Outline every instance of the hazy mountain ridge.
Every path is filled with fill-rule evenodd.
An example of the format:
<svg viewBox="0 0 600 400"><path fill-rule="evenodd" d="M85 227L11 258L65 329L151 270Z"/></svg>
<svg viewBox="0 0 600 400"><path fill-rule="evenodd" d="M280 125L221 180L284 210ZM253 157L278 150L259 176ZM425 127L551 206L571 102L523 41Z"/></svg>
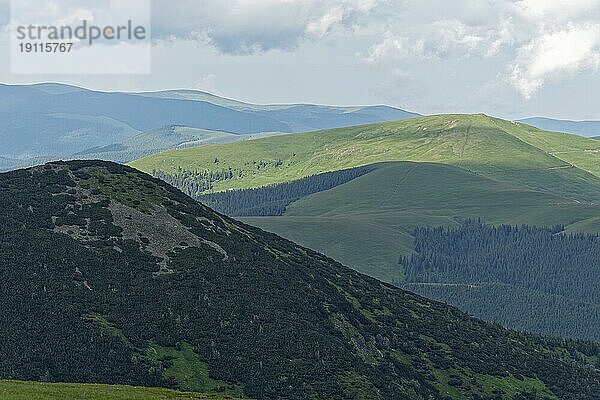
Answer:
<svg viewBox="0 0 600 400"><path fill-rule="evenodd" d="M585 121L578 121L548 118L544 117L532 117L518 120L516 121L531 125L544 130L576 134L588 137L595 137L600 136L600 121L587 120Z"/></svg>
<svg viewBox="0 0 600 400"><path fill-rule="evenodd" d="M126 154L98 154L100 158L123 162L164 150L169 147L148 148L148 143L136 143L130 140L137 135L171 126L186 126L192 129L201 129L239 135L260 134L279 132L287 133L412 117L418 115L389 107L338 107L303 105L288 105L264 107L247 104L196 91L169 91L153 93L131 93L95 91L62 84L38 84L34 85L0 85L0 139L3 143L0 156L18 160L13 163L3 163L0 167L4 169L35 164L40 160L77 158L78 154L89 153L94 149L119 144L130 147ZM131 154L131 158L122 158L127 154Z"/></svg>
<svg viewBox="0 0 600 400"><path fill-rule="evenodd" d="M141 133L122 142L100 147L94 147L73 155L74 158L96 159L100 159L123 163L129 162L134 159L150 155L159 151L176 148L199 146L212 143L223 143L240 140L253 137L255 135L240 135L223 132L180 126L167 126L167 127L155 129Z"/></svg>

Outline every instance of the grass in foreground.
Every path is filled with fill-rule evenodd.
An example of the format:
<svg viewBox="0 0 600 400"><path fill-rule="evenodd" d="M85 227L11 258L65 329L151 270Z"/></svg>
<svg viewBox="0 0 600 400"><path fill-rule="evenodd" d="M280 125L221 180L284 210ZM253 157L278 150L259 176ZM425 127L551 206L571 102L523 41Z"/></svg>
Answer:
<svg viewBox="0 0 600 400"><path fill-rule="evenodd" d="M234 398L226 395L210 395L187 392L180 392L159 388L147 388L117 385L91 384L61 383L30 382L20 381L0 381L0 398L4 400L124 400L181 400L185 399L204 400L234 400Z"/></svg>

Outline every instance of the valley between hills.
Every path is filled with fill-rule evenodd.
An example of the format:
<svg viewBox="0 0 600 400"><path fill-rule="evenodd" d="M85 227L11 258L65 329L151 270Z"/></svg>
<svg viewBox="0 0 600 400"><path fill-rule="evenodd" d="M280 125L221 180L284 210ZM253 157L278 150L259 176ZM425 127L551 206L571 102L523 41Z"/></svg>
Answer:
<svg viewBox="0 0 600 400"><path fill-rule="evenodd" d="M600 399L600 306L598 302L600 242L600 142L586 137L541 130L530 125L476 114L422 116L387 107L265 106L248 104L193 91L117 94L46 84L0 89L23 103L32 100L45 117L20 121L24 133L0 159L0 168L13 170L0 175L0 289L4 304L0 312L0 395L12 399L280 399L415 399L500 399ZM41 125L56 135L51 147L36 142ZM138 106L156 111L150 121L129 112ZM77 132L70 148L52 147ZM78 102L77 115L60 112ZM109 160L45 161L56 158ZM95 140L108 131L115 137ZM198 115L210 115L208 126Z"/></svg>
<svg viewBox="0 0 600 400"><path fill-rule="evenodd" d="M467 219L479 219L490 225L560 226L565 234L600 233L600 142L579 136L543 131L525 124L506 121L481 115L440 115L379 124L298 134L223 145L168 151L135 161L131 165L168 181L194 197L216 209L323 253L363 273L455 305L482 318L501 322L513 328L554 335L598 339L598 305L594 297L577 299L561 296L551 290L543 291L513 279L463 282L474 286L408 285L400 258L413 255L415 246L415 228L443 226L457 228ZM506 315L494 301L485 307L467 298L479 299L498 292L498 287L512 294L518 303L507 302L504 309L527 308L539 321L532 323L530 318ZM567 260L550 275L561 285L561 273L574 262ZM572 328L586 318L565 317L573 314L590 316L582 329ZM589 259L591 274L597 280L596 260ZM548 304L562 304L550 312Z"/></svg>
<svg viewBox="0 0 600 400"><path fill-rule="evenodd" d="M408 1L402 0L0 0L0 46L6 52L0 70L0 400L600 400L600 0L559 1L529 0Z"/></svg>

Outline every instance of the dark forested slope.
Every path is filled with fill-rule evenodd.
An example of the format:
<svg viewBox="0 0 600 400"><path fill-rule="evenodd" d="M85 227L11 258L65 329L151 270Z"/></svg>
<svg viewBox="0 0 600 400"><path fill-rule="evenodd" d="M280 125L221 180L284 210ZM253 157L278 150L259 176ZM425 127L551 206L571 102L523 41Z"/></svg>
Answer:
<svg viewBox="0 0 600 400"><path fill-rule="evenodd" d="M260 399L510 399L600 399L599 347L595 344L541 338L514 332L472 318L455 309L409 293L360 274L310 250L217 214L157 179L118 164L88 161L52 164L0 175L0 378L168 386L186 390L230 393Z"/></svg>
<svg viewBox="0 0 600 400"><path fill-rule="evenodd" d="M515 328L556 335L600 339L600 302L597 297L600 292L600 239L597 234L564 234L564 226L544 227L526 226L489 226L475 220L467 220L459 228L431 227L416 228L415 233L415 255L400 258L400 263L406 275L406 287L423 295L445 301L485 319L498 321Z"/></svg>
<svg viewBox="0 0 600 400"><path fill-rule="evenodd" d="M171 174L160 171L154 171L153 175L176 187L180 188L183 192L219 212L233 217L248 216L274 216L283 215L290 204L304 196L330 189L345 183L374 170L374 165L318 174L287 183L275 184L253 189L239 190L233 190L208 194L203 194L207 187L211 187L215 180L232 178L233 173L229 170L218 173L192 173L182 170L175 174Z"/></svg>

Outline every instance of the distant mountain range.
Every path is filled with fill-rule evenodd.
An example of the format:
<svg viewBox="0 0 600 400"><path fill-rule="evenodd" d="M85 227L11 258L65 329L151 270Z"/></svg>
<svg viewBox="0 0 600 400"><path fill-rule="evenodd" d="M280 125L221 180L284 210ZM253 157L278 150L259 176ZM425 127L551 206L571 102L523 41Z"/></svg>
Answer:
<svg viewBox="0 0 600 400"><path fill-rule="evenodd" d="M533 117L519 120L517 121L531 125L544 130L576 134L588 137L600 137L600 121L578 121L554 119L542 117Z"/></svg>
<svg viewBox="0 0 600 400"><path fill-rule="evenodd" d="M123 163L146 156L151 155L163 150L195 147L210 144L225 143L243 140L251 140L257 138L283 134L281 133L261 133L241 135L218 131L214 131L198 128L192 128L184 126L171 125L161 128L154 129L138 134L119 143L87 149L72 156L74 158L108 160Z"/></svg>
<svg viewBox="0 0 600 400"><path fill-rule="evenodd" d="M0 85L0 140L3 144L0 150L0 168L5 169L19 165L29 165L57 158L72 158L76 155L87 154L110 160L122 162L184 144L197 145L220 140L231 141L244 139L244 135L262 135L266 133L289 133L409 118L418 115L388 106L338 107L300 104L263 106L238 102L202 92L189 90L139 93L100 92L67 85L49 83L30 85Z"/></svg>
<svg viewBox="0 0 600 400"><path fill-rule="evenodd" d="M385 105L345 107L307 104L251 104L195 90L169 90L153 92L101 92L55 82L29 85L0 85L0 140L3 144L0 150L0 170L29 166L57 159L94 158L119 162L127 162L168 149L242 140L268 135L303 132L400 120L416 117L420 115ZM519 120L545 130L573 133L590 137L600 135L600 121L572 121L538 117Z"/></svg>

